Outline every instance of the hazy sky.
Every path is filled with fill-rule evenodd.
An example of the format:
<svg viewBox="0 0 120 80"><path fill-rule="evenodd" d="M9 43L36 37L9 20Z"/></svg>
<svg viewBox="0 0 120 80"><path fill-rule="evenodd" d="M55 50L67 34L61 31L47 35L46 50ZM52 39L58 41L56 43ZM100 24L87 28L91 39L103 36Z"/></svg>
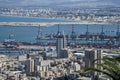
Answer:
<svg viewBox="0 0 120 80"><path fill-rule="evenodd" d="M87 7L91 6L95 6L108 5L113 5L117 6L115 5L119 6L120 2L120 0L0 0L0 6L27 6L32 5L32 6L36 5L43 6L49 6L47 5L51 6L49 5L56 6L89 6Z"/></svg>

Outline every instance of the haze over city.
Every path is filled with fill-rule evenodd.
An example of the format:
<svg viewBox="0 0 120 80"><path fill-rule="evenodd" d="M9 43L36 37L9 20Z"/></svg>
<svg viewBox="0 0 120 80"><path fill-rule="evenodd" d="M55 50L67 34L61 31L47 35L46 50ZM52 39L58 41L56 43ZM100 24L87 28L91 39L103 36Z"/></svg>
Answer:
<svg viewBox="0 0 120 80"><path fill-rule="evenodd" d="M93 7L91 8L98 7L112 7L110 6L115 7L119 7L120 1L118 0L0 0L0 5L1 7L5 7L10 6L10 7L17 6L23 6L21 7L26 6L26 7L29 6L43 6L52 7L50 6L54 7L56 6L59 7Z"/></svg>

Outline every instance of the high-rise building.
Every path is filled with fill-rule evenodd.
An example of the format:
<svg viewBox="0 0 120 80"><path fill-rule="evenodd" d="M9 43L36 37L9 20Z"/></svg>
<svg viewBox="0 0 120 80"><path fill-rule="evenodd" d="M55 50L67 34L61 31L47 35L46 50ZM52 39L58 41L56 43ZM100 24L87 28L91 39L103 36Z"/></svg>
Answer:
<svg viewBox="0 0 120 80"><path fill-rule="evenodd" d="M34 59L31 59L31 58L27 60L26 63L26 71L28 74L34 72Z"/></svg>
<svg viewBox="0 0 120 80"><path fill-rule="evenodd" d="M27 54L23 54L25 55L19 55L18 58L19 61L26 61L27 59Z"/></svg>
<svg viewBox="0 0 120 80"><path fill-rule="evenodd" d="M59 25L58 27L58 31L57 36L56 47L57 57L60 58L61 50L66 47L66 38L64 34L64 31L62 34L59 30Z"/></svg>
<svg viewBox="0 0 120 80"><path fill-rule="evenodd" d="M68 49L67 48L63 48L62 50L61 48L61 52L59 57L62 58L68 58L72 56L72 52Z"/></svg>
<svg viewBox="0 0 120 80"><path fill-rule="evenodd" d="M101 67L98 67L95 63L100 64L103 63L101 62L103 61L99 60L95 62L94 61L94 60L99 59L103 58L102 57L102 50L86 50L85 53L85 66L86 70L88 68L96 68L101 69ZM88 74L91 76L97 75L96 74L92 72L93 73Z"/></svg>
<svg viewBox="0 0 120 80"><path fill-rule="evenodd" d="M85 68L89 68L92 67L92 68L96 67L94 63L94 60L99 59L103 58L102 57L102 50L86 50L85 53ZM102 63L99 61L97 61L97 63Z"/></svg>
<svg viewBox="0 0 120 80"><path fill-rule="evenodd" d="M81 68L80 66L81 65L75 62L73 64L72 62L72 67L74 71L80 71L80 67Z"/></svg>

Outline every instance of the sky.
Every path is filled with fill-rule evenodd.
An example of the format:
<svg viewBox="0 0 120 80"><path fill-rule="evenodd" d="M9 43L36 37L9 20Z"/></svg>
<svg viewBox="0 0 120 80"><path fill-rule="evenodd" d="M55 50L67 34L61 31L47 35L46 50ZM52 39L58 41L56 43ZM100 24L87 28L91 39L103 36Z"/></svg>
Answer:
<svg viewBox="0 0 120 80"><path fill-rule="evenodd" d="M106 5L104 6L120 6L119 3L120 5L120 0L0 0L0 6L5 7L10 6L14 6L12 7L17 6L57 6L72 7L78 7L85 6L88 7L86 6L91 7L89 6L93 7Z"/></svg>

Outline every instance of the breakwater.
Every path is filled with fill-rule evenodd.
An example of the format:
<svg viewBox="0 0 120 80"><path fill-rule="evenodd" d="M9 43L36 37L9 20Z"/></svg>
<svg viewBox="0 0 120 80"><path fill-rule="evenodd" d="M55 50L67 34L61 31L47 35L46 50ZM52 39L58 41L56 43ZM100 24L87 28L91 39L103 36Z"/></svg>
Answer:
<svg viewBox="0 0 120 80"><path fill-rule="evenodd" d="M104 24L109 24L107 23L102 23L92 22L88 22L84 21L86 22L0 22L0 26L49 26L59 24L83 24L87 25L94 24L99 24L103 25Z"/></svg>

